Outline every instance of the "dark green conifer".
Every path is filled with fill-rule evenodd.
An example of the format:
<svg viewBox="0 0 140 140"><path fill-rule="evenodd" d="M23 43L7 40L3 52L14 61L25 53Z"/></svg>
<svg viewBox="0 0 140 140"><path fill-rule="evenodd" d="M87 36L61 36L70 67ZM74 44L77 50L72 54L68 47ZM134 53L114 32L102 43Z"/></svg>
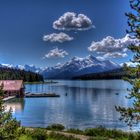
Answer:
<svg viewBox="0 0 140 140"><path fill-rule="evenodd" d="M129 91L129 96L126 98L130 99L134 99L133 106L131 107L126 108L124 107L116 107L117 111L119 111L121 114L121 119L125 121L130 127L135 123L140 122L140 64L139 66L140 60L140 45L136 45L132 44L131 45L127 47L134 53L134 56L132 62L136 63L137 61L138 65L134 68L133 68L125 66L128 72L129 70L130 77L134 77L132 78L125 78L132 86L131 90L130 88ZM128 33L135 37L135 38L140 39L140 0L130 0L130 2L131 12L125 14L128 18L128 26L131 28L126 32Z"/></svg>

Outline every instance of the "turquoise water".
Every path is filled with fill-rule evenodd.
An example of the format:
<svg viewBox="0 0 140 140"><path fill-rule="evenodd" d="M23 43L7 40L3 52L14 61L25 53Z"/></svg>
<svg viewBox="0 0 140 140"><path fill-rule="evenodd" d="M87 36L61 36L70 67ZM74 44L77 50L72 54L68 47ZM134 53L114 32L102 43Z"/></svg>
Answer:
<svg viewBox="0 0 140 140"><path fill-rule="evenodd" d="M13 107L13 116L20 120L23 126L42 127L46 127L51 124L55 123L59 123L63 124L67 128L78 128L83 129L91 127L96 127L100 125L107 127L107 128L128 129L126 125L123 122L119 121L119 113L115 111L115 106L119 105L124 106L131 106L132 102L126 99L127 91L126 89L130 86L128 83L121 80L107 80L85 81L76 81L68 80L70 81L62 80L55 84L47 84L41 85L43 84L26 85L26 92L40 93L49 92L54 92L60 94L60 98L33 98L17 99L6 103L7 108ZM117 96L116 93L120 93ZM134 127L137 129L137 126ZM67 92L67 97L66 95Z"/></svg>

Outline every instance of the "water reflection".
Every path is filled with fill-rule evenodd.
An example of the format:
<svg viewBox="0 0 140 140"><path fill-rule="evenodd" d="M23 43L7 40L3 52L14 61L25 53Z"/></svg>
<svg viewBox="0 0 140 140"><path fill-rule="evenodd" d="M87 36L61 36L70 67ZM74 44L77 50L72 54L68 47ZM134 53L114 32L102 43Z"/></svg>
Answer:
<svg viewBox="0 0 140 140"><path fill-rule="evenodd" d="M56 84L46 85L39 84L35 85L26 85L26 90L34 93L43 92L56 92L62 96L59 98L26 98L22 101L14 101L11 103L7 103L7 105L15 107L15 110L13 114L18 120L21 120L22 125L26 126L41 127L45 127L51 124L56 123L60 123L64 125L68 128L73 127L83 129L89 127L94 127L100 125L110 128L116 128L127 129L127 126L123 123L119 121L119 113L117 113L115 109L115 105L131 106L132 102L128 100L124 97L127 93L127 87L129 87L128 83L120 80L110 80L106 81L102 80L103 81L60 81ZM120 93L117 96L116 93ZM67 92L67 97L66 95Z"/></svg>
<svg viewBox="0 0 140 140"><path fill-rule="evenodd" d="M18 112L22 112L24 109L25 104L25 100L21 98L22 99L13 99L5 103L6 111L10 110L11 107L13 113Z"/></svg>

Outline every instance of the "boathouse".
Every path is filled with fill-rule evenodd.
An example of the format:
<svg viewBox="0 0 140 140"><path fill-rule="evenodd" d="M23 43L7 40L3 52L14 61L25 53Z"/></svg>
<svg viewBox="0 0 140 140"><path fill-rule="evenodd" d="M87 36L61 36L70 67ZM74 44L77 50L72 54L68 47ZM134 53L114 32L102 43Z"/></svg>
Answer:
<svg viewBox="0 0 140 140"><path fill-rule="evenodd" d="M3 85L4 97L12 96L23 97L24 95L24 85L23 80L0 80L0 85Z"/></svg>

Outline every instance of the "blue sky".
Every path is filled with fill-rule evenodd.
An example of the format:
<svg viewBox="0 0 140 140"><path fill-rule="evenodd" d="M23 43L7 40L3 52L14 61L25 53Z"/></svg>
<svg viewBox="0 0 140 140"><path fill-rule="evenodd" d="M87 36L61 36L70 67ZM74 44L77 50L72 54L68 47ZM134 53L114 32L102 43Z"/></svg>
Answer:
<svg viewBox="0 0 140 140"><path fill-rule="evenodd" d="M100 41L108 36L114 37L116 39L120 38L124 38L126 34L127 24L127 19L124 14L125 12L130 11L129 4L128 0L123 1L123 0L74 0L11 0L0 0L0 59L0 63L5 63L17 65L18 64L24 65L25 64L32 64L43 67L47 66L51 66L59 63L63 63L67 61L74 56L83 57L93 53L93 56L100 56L99 53L102 53L102 51L89 51L88 49L93 41ZM87 17L91 21L95 28L91 28L86 30L72 29L73 30L57 29L53 28L53 23L56 21L67 12L74 12L78 17L78 14L82 14ZM55 34L64 33L70 37L74 38L69 41L62 42L54 41L43 41L43 36L52 34L53 33L57 33ZM65 51L67 54L62 57L44 57L45 55L48 56L49 52L57 48L60 52ZM110 59L114 61L119 63L127 61L131 58L131 54L128 52L128 56L118 57L106 57L106 59ZM100 55L102 57L108 52L104 52L105 53Z"/></svg>

